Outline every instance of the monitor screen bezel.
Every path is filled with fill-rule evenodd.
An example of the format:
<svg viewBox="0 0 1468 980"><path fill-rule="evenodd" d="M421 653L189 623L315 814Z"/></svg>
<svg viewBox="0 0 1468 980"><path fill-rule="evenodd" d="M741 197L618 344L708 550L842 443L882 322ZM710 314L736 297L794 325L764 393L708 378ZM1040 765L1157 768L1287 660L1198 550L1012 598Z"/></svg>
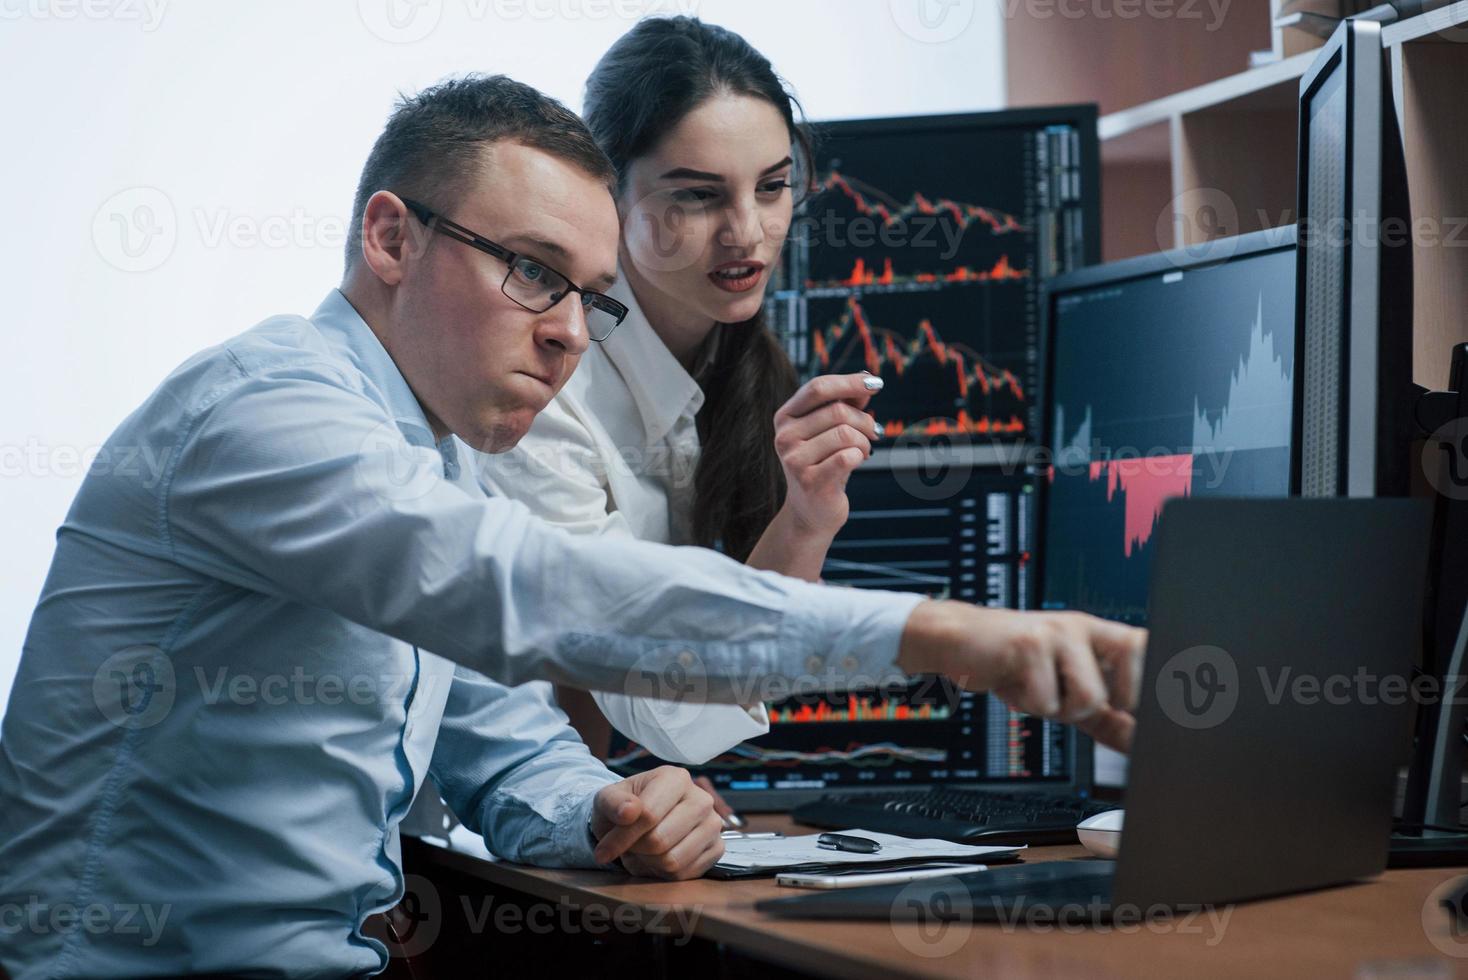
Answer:
<svg viewBox="0 0 1468 980"><path fill-rule="evenodd" d="M1382 84L1380 24L1349 20L1341 24L1300 79L1297 151L1297 223L1306 233L1299 236L1296 275L1296 365L1290 487L1292 495L1304 492L1304 445L1306 274L1311 237L1309 202L1310 109L1323 86L1342 73L1346 126L1345 137L1344 208L1348 240L1342 287L1347 297L1342 305L1341 353L1348 375L1339 389L1338 464L1333 481L1336 495L1374 495L1378 482L1378 421L1374 411L1352 420L1352 393L1360 388L1375 409L1387 393L1378 390L1377 351L1367 334L1379 330L1381 276L1376 252L1358 247L1355 229L1357 222L1376 223L1382 219L1381 190L1384 178L1381 139L1362 139L1363 133L1381 133L1386 107Z"/></svg>

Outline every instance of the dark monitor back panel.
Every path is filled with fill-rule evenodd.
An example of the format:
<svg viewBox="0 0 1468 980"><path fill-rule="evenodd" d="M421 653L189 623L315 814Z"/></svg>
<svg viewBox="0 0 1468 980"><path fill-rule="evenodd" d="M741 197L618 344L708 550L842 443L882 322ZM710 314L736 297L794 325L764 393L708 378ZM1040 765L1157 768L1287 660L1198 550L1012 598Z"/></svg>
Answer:
<svg viewBox="0 0 1468 980"><path fill-rule="evenodd" d="M1175 497L1288 496L1292 437L1295 256L1290 230L1227 239L1195 252L1166 253L1092 269L1050 284L1048 467L1041 482L1040 589L1043 608L1077 609L1138 624L1145 623L1153 531L1165 501Z"/></svg>

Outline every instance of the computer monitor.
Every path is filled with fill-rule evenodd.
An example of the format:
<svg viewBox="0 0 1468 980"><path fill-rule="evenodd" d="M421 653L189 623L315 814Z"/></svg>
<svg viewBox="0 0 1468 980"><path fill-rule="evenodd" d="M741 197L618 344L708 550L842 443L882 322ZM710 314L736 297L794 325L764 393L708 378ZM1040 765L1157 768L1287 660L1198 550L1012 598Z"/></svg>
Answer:
<svg viewBox="0 0 1468 980"><path fill-rule="evenodd" d="M1041 483L1038 570L1043 609L1075 609L1136 624L1145 624L1152 533L1166 499L1183 496L1284 496L1289 494L1295 361L1295 229L1285 227L1086 269L1054 280L1047 287L1046 473Z"/></svg>
<svg viewBox="0 0 1468 980"><path fill-rule="evenodd" d="M945 679L928 677L887 689L803 695L770 704L771 731L693 769L707 776L738 809L784 809L830 791L854 792L946 785L1045 789L1069 794L1089 790L1089 752L1078 758L1076 735L1069 727L1013 711L993 696L956 690ZM830 584L889 589L990 604L1017 603L1028 557L1033 481L1026 471L973 466L949 461L921 467L864 467L849 482L852 515L830 552L823 576ZM628 773L661 764L640 746L614 734L608 765Z"/></svg>
<svg viewBox="0 0 1468 980"><path fill-rule="evenodd" d="M1335 32L1300 81L1299 296L1298 311L1300 380L1297 395L1300 446L1296 484L1305 495L1396 496L1410 492L1419 409L1426 420L1443 402L1419 401L1421 390L1412 384L1413 297L1411 214L1404 156L1378 24L1346 20ZM1412 764L1403 800L1402 821L1392 843L1392 864L1468 864L1468 834L1451 829L1461 825L1463 701L1453 697L1433 699L1419 706ZM1461 533L1468 522L1456 493L1438 493L1424 622L1423 673L1445 691L1455 691L1467 637L1462 630L1468 574ZM1446 417L1461 417L1464 352L1453 352L1455 367Z"/></svg>
<svg viewBox="0 0 1468 980"><path fill-rule="evenodd" d="M1301 80L1298 188L1297 390L1296 437L1299 450L1291 484L1305 496L1407 494L1410 480L1412 313L1412 249L1405 169L1378 23L1346 20L1336 31Z"/></svg>
<svg viewBox="0 0 1468 980"><path fill-rule="evenodd" d="M1099 258L1098 151L1095 106L1063 106L1002 112L834 122L820 126L813 181L817 189L797 215L768 311L802 376L869 370L887 383L870 407L888 435L848 484L851 516L830 550L822 577L834 584L908 591L996 606L1029 606L1034 477L1021 447L1038 429L1040 290L1045 279ZM834 790L860 792L949 785L1083 792L1089 789L1089 757L1070 728L1013 712L993 697L957 691L944 681L926 678L893 690L821 694L772 703L772 731L696 768L741 810L784 809ZM614 733L609 763L625 772L660 764L643 749Z"/></svg>
<svg viewBox="0 0 1468 980"><path fill-rule="evenodd" d="M1025 465L973 467L956 455L946 459L934 452L922 464L909 457L899 465L866 466L852 475L846 487L851 508L846 526L830 547L823 570L823 579L831 584L922 593L934 598L952 598L989 606L1026 609L1031 605L1028 566L1032 550L1034 485L1030 470Z"/></svg>
<svg viewBox="0 0 1468 980"><path fill-rule="evenodd" d="M808 375L869 370L887 382L874 407L886 430L886 445L908 445L932 438L1011 444L1033 438L1038 428L1040 286L1047 278L1099 260L1099 155L1094 104L984 113L832 122L819 127L813 192L798 212L769 310L796 364Z"/></svg>

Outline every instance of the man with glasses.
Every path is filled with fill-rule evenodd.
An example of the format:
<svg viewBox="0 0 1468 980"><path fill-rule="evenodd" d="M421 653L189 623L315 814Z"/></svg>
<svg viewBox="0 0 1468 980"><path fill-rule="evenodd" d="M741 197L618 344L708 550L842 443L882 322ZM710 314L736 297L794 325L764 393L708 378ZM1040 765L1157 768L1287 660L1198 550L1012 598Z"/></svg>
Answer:
<svg viewBox="0 0 1468 980"><path fill-rule="evenodd" d="M56 554L28 633L0 739L0 911L0 963L16 977L228 974L349 975L383 970L388 950L363 927L403 895L398 823L428 775L464 823L505 858L546 864L590 866L618 861L635 874L700 875L722 852L710 799L673 768L616 780L525 680L541 679L630 694L666 694L665 677L694 700L749 704L802 685L887 682L905 673L942 672L1030 711L1081 722L1104 740L1124 741L1142 634L1082 616L1040 616L813 585L746 568L707 550L572 536L534 521L522 506L483 495L460 444L492 452L512 447L569 376L589 343L613 330L625 310L597 291L614 281L619 233L608 164L580 122L557 103L501 76L446 81L399 106L368 157L356 198L345 280L310 317L278 316L182 364L111 436L108 458L145 451L166 462L158 480L120 466L89 473L59 533Z"/></svg>
<svg viewBox="0 0 1468 980"><path fill-rule="evenodd" d="M605 341L628 314L627 306L605 294L577 287L564 275L528 256L513 252L437 214L423 204L404 198L403 202L416 218L426 226L497 258L506 266L506 274L500 289L523 308L539 313L547 312L570 293L575 293L581 305L589 340L597 342Z"/></svg>

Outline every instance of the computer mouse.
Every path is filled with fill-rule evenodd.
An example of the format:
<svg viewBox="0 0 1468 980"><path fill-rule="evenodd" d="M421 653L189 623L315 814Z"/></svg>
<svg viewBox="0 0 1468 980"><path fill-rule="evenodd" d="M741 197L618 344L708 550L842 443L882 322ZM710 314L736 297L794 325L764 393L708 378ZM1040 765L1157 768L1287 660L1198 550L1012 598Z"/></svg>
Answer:
<svg viewBox="0 0 1468 980"><path fill-rule="evenodd" d="M1124 817L1124 809L1113 809L1087 818L1077 825L1077 834L1081 844L1094 855L1105 858L1115 858L1119 850Z"/></svg>

